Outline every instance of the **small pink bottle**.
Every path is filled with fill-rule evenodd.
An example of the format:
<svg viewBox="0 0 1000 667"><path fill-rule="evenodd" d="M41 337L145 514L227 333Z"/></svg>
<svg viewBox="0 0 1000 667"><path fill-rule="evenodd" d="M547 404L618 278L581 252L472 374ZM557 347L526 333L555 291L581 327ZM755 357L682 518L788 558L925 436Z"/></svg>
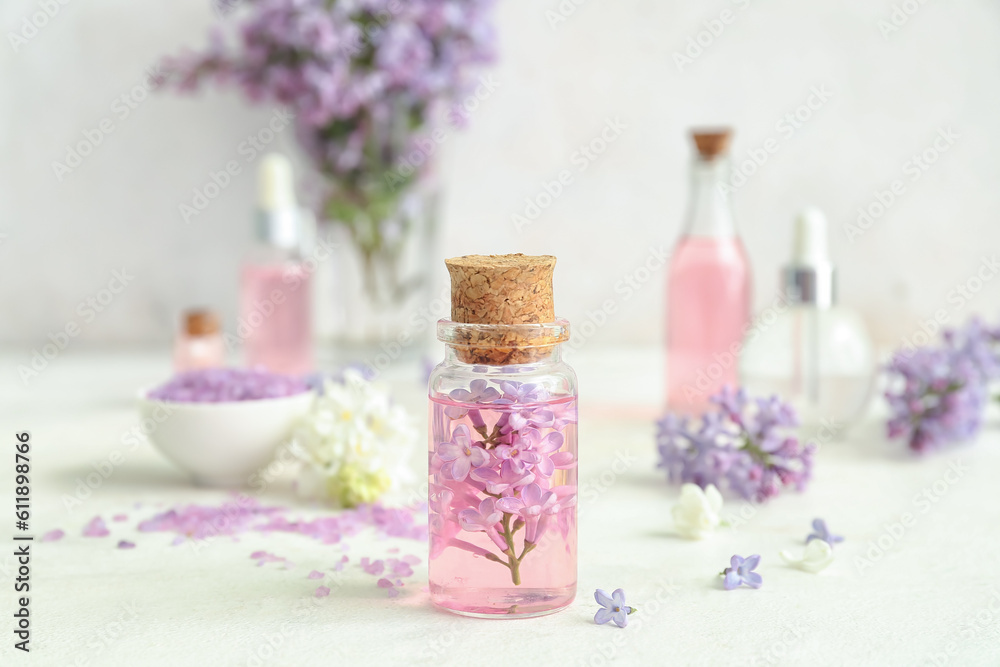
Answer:
<svg viewBox="0 0 1000 667"><path fill-rule="evenodd" d="M207 310L189 310L184 313L181 328L176 338L174 348L174 370L179 373L187 371L208 368L219 368L225 366L226 349L220 330L219 319L214 312Z"/></svg>
<svg viewBox="0 0 1000 667"><path fill-rule="evenodd" d="M240 317L236 332L243 341L246 362L249 367L261 367L273 372L298 375L311 372L314 366L311 303L311 287L312 273L302 259L303 216L296 203L291 166L287 158L278 154L269 154L263 158L259 171L259 196L256 226L257 244L244 263L241 272Z"/></svg>
<svg viewBox="0 0 1000 667"><path fill-rule="evenodd" d="M672 255L668 276L666 329L667 333L667 409L683 414L698 415L706 409L709 398L723 386L738 384L739 353L749 320L751 295L751 273L745 250L736 230L729 197L729 170L728 149L731 131L693 131L698 154L693 164L691 196L685 229Z"/></svg>

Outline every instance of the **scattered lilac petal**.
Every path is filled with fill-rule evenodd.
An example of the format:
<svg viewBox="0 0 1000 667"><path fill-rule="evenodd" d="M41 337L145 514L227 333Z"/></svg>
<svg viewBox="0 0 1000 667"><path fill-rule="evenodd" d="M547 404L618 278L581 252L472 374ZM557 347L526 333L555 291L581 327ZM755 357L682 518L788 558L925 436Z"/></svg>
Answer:
<svg viewBox="0 0 1000 667"><path fill-rule="evenodd" d="M413 575L413 570L409 564L404 562L397 562L392 569L393 574L402 577L408 577Z"/></svg>
<svg viewBox="0 0 1000 667"><path fill-rule="evenodd" d="M410 565L417 565L422 562L421 558L415 555L410 554L403 556L402 561Z"/></svg>
<svg viewBox="0 0 1000 667"><path fill-rule="evenodd" d="M323 598L327 597L330 593L330 588L323 586L319 586L315 592L315 597L319 598Z"/></svg>
<svg viewBox="0 0 1000 667"><path fill-rule="evenodd" d="M388 590L388 595L391 599L392 598L398 597L400 593L398 589L397 588L393 588Z"/></svg>
<svg viewBox="0 0 1000 667"><path fill-rule="evenodd" d="M365 562L369 559L366 558L362 560L361 566L363 570L370 575L380 575L385 569L385 563L380 559L370 562Z"/></svg>
<svg viewBox="0 0 1000 667"><path fill-rule="evenodd" d="M321 572L316 570L312 570L307 577L309 579L322 579L325 575Z"/></svg>
<svg viewBox="0 0 1000 667"><path fill-rule="evenodd" d="M812 540L817 539L828 543L831 547L840 542L844 541L843 537L830 532L824 519L817 518L812 521L813 532L808 535L806 539L807 544Z"/></svg>
<svg viewBox="0 0 1000 667"><path fill-rule="evenodd" d="M380 578L377 582L377 586L380 588L391 588L395 585L388 579L384 578Z"/></svg>
<svg viewBox="0 0 1000 667"><path fill-rule="evenodd" d="M279 563L283 565L285 570L295 565L287 560L287 559L265 551L257 551L252 554L251 557L257 560L257 566L259 567L269 563Z"/></svg>
<svg viewBox="0 0 1000 667"><path fill-rule="evenodd" d="M118 513L120 514L115 514L112 518L114 522L123 522L127 520L128 518L126 514Z"/></svg>
<svg viewBox="0 0 1000 667"><path fill-rule="evenodd" d="M125 540L120 540L118 543L117 548L122 549L132 549L136 547L135 543Z"/></svg>
<svg viewBox="0 0 1000 667"><path fill-rule="evenodd" d="M65 536L65 532L60 529L55 529L44 534L40 539L41 542L49 542L61 540Z"/></svg>
<svg viewBox="0 0 1000 667"><path fill-rule="evenodd" d="M111 534L107 528L105 523L102 518L98 516L91 520L83 530L83 535L87 537L105 537Z"/></svg>

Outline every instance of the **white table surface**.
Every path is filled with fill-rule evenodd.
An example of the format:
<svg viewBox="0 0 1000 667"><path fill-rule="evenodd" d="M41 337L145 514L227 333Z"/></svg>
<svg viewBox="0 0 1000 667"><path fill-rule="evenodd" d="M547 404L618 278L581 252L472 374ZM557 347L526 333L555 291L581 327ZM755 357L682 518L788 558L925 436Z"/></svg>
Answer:
<svg viewBox="0 0 1000 667"><path fill-rule="evenodd" d="M789 493L756 510L743 525L696 543L675 538L669 510L678 493L655 468L652 420L660 395L658 355L650 350L586 350L574 362L581 379L579 592L575 604L556 615L524 620L472 620L434 610L425 591L426 563L421 563L400 597L390 600L356 564L360 556L386 557L390 548L426 556L424 543L364 535L349 538L351 562L328 597L313 604L317 582L305 578L311 569L327 570L342 551L296 534L244 534L238 542L224 537L199 550L170 545L171 534L136 532L136 523L158 510L185 503L219 504L225 492L195 488L151 446L140 447L79 507L68 511L60 498L119 444L120 436L137 422L131 399L137 387L163 380L169 371L164 353L65 353L26 389L14 373L23 351L4 353L0 393L6 450L0 469L0 503L13 504L13 433L30 429L33 443L34 533L61 527L68 535L60 542L33 544L31 656L13 650L13 516L0 532L0 614L3 618L1 665L565 665L760 664L999 665L1000 657L1000 432L994 414L978 442L937 455L915 459L881 437L881 423L874 418L858 427L847 440L823 445L813 481L806 494ZM837 561L820 575L809 574L783 566L777 552L798 549L817 515L848 540L836 549ZM624 588L637 612L627 629L593 625L594 588ZM717 575L733 554L762 553L763 588L722 591ZM403 366L388 374L398 396L425 423L424 401L415 366ZM83 538L80 531L93 516L127 513L127 523L109 523L111 538ZM295 568L257 567L248 554L260 548L291 559ZM262 504L295 506L289 483L284 482L259 497ZM119 538L136 542L133 551L114 548ZM906 512L914 518L901 532L894 526ZM744 503L727 501L727 512L747 511ZM323 513L303 506L303 516Z"/></svg>

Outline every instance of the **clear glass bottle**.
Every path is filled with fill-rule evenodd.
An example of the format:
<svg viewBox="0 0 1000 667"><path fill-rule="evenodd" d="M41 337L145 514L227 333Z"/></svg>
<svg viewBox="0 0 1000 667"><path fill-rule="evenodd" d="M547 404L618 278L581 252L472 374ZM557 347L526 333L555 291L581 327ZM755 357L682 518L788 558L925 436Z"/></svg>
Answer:
<svg viewBox="0 0 1000 667"><path fill-rule="evenodd" d="M183 316L181 328L176 337L174 347L174 368L177 373L206 368L217 368L225 366L226 350L218 317L213 311L197 309L186 311Z"/></svg>
<svg viewBox="0 0 1000 667"><path fill-rule="evenodd" d="M708 404L708 398L725 385L738 383L738 353L749 319L752 288L750 266L743 244L737 233L730 201L726 189L730 173L728 154L730 131L713 132L694 132L693 136L698 152L692 167L692 187L685 229L672 254L667 281L666 345L667 349L667 401L669 410L687 414L700 414Z"/></svg>
<svg viewBox="0 0 1000 667"><path fill-rule="evenodd" d="M250 367L262 367L273 372L289 374L306 374L314 369L311 292L312 273L304 262L301 254L304 218L296 203L290 162L283 155L271 154L263 157L259 172L259 195L256 225L257 243L244 261L241 271L240 317L236 331L243 342L246 364Z"/></svg>
<svg viewBox="0 0 1000 667"><path fill-rule="evenodd" d="M430 541L429 579L431 600L440 607L464 615L489 618L539 616L567 607L575 597L577 574L577 380L574 372L561 358L560 344L569 338L568 322L511 325L465 324L442 319L437 326L438 339L446 344L446 357L430 376L429 501ZM488 364L472 342L485 340L515 342L523 363ZM492 343L491 351L503 348Z"/></svg>
<svg viewBox="0 0 1000 667"><path fill-rule="evenodd" d="M836 305L835 269L829 260L827 249L827 225L822 211L807 208L796 220L792 262L782 270L784 300L759 315L747 336L741 360L743 383L752 394L779 394L797 409L802 426L811 437L830 438L840 435L862 415L871 393L876 361L874 347L862 318L850 309Z"/></svg>

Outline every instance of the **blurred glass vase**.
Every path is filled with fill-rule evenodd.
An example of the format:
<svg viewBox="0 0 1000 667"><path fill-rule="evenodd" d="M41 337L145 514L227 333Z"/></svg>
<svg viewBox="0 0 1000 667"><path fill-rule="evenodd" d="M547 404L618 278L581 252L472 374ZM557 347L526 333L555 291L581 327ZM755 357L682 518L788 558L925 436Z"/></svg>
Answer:
<svg viewBox="0 0 1000 667"><path fill-rule="evenodd" d="M341 362L367 359L374 364L374 356L385 353L392 360L410 355L421 349L433 320L443 314L438 312L421 325L419 312L431 301L431 259L434 255L437 223L437 186L431 173L393 189L382 185L361 192L348 190L334 182L324 206L324 234L332 253L317 287L317 327L322 350L333 353L334 361Z"/></svg>

